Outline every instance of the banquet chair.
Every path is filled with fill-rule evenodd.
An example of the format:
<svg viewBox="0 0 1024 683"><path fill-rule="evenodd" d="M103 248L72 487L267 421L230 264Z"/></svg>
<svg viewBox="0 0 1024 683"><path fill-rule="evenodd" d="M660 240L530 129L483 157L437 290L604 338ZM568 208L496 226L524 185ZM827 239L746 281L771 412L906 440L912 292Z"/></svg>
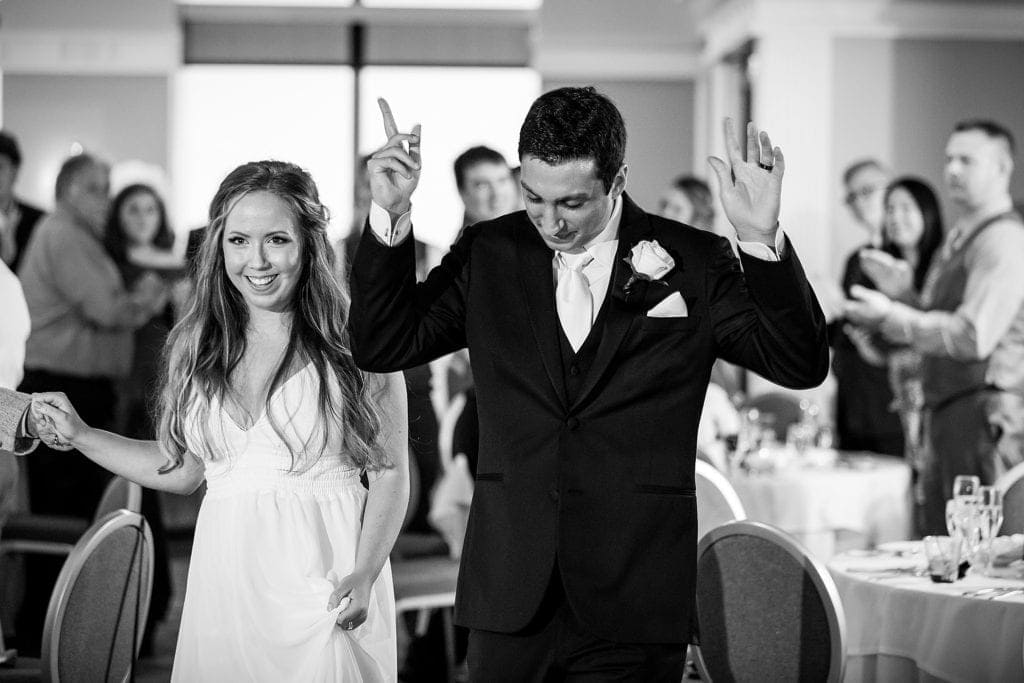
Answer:
<svg viewBox="0 0 1024 683"><path fill-rule="evenodd" d="M692 647L702 681L826 681L837 683L842 680L845 661L845 617L836 586L825 567L791 537L770 525L738 520L713 529L699 541L696 584L698 646Z"/></svg>
<svg viewBox="0 0 1024 683"><path fill-rule="evenodd" d="M1013 467L997 479L993 484L1003 492L1003 507L1004 519L999 534L1006 535L1024 533L1024 462Z"/></svg>
<svg viewBox="0 0 1024 683"><path fill-rule="evenodd" d="M738 495L726 477L710 463L697 459L695 467L695 476L698 529L698 540L712 529L731 521L746 519L745 511Z"/></svg>
<svg viewBox="0 0 1024 683"><path fill-rule="evenodd" d="M4 525L2 538L0 538L0 559L7 555L18 553L56 555L67 555L89 527L91 522L77 517L58 515L48 515L28 513L18 513L10 516ZM106 486L94 514L93 523L115 510L124 509L134 512L141 512L142 486L115 475Z"/></svg>
<svg viewBox="0 0 1024 683"><path fill-rule="evenodd" d="M763 416L772 416L771 425L778 441L785 442L789 425L800 422L802 415L800 407L800 399L796 396L780 392L769 392L760 395L748 398L742 406L741 411L755 407Z"/></svg>
<svg viewBox="0 0 1024 683"><path fill-rule="evenodd" d="M52 592L44 626L41 658L17 658L11 666L0 667L0 681L108 682L133 680L133 671L141 643L149 606L153 574L153 541L148 525L140 514L121 509L106 515L92 525L74 546L67 558Z"/></svg>

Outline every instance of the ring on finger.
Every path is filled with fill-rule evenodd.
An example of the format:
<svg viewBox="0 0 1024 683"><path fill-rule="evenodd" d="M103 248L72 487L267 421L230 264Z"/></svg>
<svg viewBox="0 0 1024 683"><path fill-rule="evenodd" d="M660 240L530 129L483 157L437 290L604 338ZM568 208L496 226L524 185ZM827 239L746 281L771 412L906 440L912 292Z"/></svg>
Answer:
<svg viewBox="0 0 1024 683"><path fill-rule="evenodd" d="M760 162L758 164L760 168L761 168L769 172L770 172L774 169L774 164L771 164Z"/></svg>

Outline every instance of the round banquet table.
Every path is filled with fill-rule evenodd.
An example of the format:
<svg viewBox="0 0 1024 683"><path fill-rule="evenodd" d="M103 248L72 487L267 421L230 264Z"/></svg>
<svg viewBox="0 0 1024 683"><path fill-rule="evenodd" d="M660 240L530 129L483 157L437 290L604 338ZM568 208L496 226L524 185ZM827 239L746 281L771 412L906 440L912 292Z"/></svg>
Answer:
<svg viewBox="0 0 1024 683"><path fill-rule="evenodd" d="M818 558L827 559L835 554L837 532L853 532L858 535L856 545L868 548L881 542L905 539L910 535L909 489L910 485L910 468L902 459L860 454L843 454L833 463L821 466L793 466L767 473L735 473L729 478L743 504L748 519L771 524L791 534Z"/></svg>
<svg viewBox="0 0 1024 683"><path fill-rule="evenodd" d="M846 617L847 659L844 681L912 682L948 681L955 683L1000 683L1024 680L1024 593L1009 594L993 599L963 596L966 591L994 587L1024 587L1019 570L1000 569L1001 578L969 575L951 584L934 583L926 576L915 575L907 570L924 569L925 561L920 554L904 557L883 553L869 554L853 551L835 556L827 565L836 583Z"/></svg>

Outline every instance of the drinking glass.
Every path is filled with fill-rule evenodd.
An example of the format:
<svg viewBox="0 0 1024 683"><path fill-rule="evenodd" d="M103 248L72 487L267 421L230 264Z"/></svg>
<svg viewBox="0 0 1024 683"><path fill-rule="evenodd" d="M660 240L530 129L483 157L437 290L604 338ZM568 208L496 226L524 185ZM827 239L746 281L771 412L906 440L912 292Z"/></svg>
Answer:
<svg viewBox="0 0 1024 683"><path fill-rule="evenodd" d="M985 575L991 575L993 566L993 542L1003 522L1003 495L1001 490L993 486L981 486L978 490L978 507L980 515L980 522L979 529L986 546L986 558Z"/></svg>
<svg viewBox="0 0 1024 683"><path fill-rule="evenodd" d="M965 559L974 567L980 567L979 562L982 549L984 513L978 501L977 495L964 495L956 499L958 515L956 524L965 546Z"/></svg>
<svg viewBox="0 0 1024 683"><path fill-rule="evenodd" d="M959 537L939 536L926 536L923 540L923 544L928 563L929 576L933 582L951 583L958 578L961 543Z"/></svg>
<svg viewBox="0 0 1024 683"><path fill-rule="evenodd" d="M946 501L945 513L947 533L952 537L957 536L960 532L960 520L962 513L960 502L956 498L952 498Z"/></svg>

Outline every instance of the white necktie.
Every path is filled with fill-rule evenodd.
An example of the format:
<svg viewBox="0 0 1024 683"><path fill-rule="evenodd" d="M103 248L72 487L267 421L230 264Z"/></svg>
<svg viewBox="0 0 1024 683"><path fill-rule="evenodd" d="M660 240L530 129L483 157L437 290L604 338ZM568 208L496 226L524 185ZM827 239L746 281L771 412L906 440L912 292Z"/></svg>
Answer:
<svg viewBox="0 0 1024 683"><path fill-rule="evenodd" d="M593 299L587 277L581 272L594 258L588 254L567 254L559 252L559 268L556 292L556 306L561 325L575 353L579 350L589 333L592 322Z"/></svg>

